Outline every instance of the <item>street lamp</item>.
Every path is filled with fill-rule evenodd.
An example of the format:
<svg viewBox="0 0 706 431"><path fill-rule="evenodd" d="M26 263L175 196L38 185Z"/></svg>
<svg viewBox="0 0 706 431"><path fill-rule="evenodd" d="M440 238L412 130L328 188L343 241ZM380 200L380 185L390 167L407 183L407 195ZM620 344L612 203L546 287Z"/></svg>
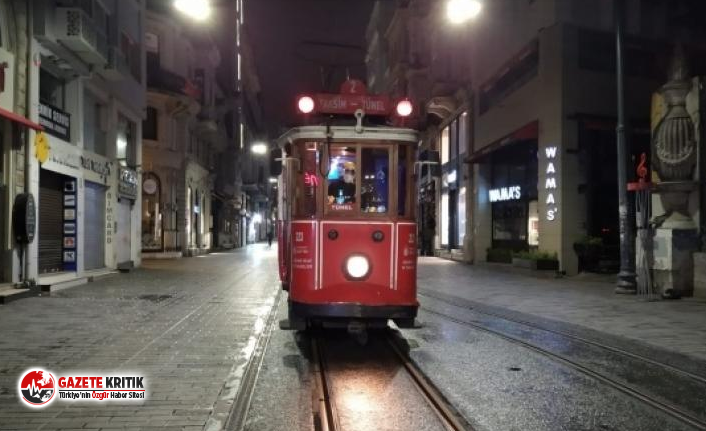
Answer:
<svg viewBox="0 0 706 431"><path fill-rule="evenodd" d="M254 154L259 155L263 155L267 153L267 144L266 144L262 142L257 142L252 144L251 148L251 152Z"/></svg>
<svg viewBox="0 0 706 431"><path fill-rule="evenodd" d="M482 4L479 0L448 0L446 7L447 17L452 24L462 24L476 17L481 12Z"/></svg>
<svg viewBox="0 0 706 431"><path fill-rule="evenodd" d="M211 15L211 7L208 0L174 0L174 7L180 12L198 21L204 21Z"/></svg>

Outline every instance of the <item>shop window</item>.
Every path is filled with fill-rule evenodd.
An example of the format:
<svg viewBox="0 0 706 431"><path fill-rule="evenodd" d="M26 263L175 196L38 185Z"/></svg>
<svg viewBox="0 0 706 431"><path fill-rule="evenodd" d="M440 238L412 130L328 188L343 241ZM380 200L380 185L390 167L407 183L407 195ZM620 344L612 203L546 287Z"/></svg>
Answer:
<svg viewBox="0 0 706 431"><path fill-rule="evenodd" d="M440 210L441 214L440 226L441 242L442 246L447 246L449 243L449 226L450 222L449 217L449 196L448 192L444 192L441 196L441 206Z"/></svg>
<svg viewBox="0 0 706 431"><path fill-rule="evenodd" d="M461 187L458 194L457 215L458 224L457 235L457 245L462 247L464 243L466 228L466 187Z"/></svg>
<svg viewBox="0 0 706 431"><path fill-rule="evenodd" d="M384 213L388 211L388 193L389 189L388 185L389 169L389 150L386 148L363 148L361 152L361 212Z"/></svg>
<svg viewBox="0 0 706 431"><path fill-rule="evenodd" d="M156 108L149 106L146 109L146 117L143 121L143 139L154 140L158 140L158 112Z"/></svg>
<svg viewBox="0 0 706 431"><path fill-rule="evenodd" d="M89 91L84 91L84 111L83 134L83 139L84 149L102 155L106 156L107 126L106 109L105 105L99 102Z"/></svg>
<svg viewBox="0 0 706 431"><path fill-rule="evenodd" d="M447 164L450 159L450 155L449 150L450 152L449 144L450 146L449 137L449 128L447 127L442 130L440 137L441 165Z"/></svg>
<svg viewBox="0 0 706 431"><path fill-rule="evenodd" d="M329 167L329 171L327 175L327 204L329 209L336 211L354 211L357 195L356 184L356 173L357 151L356 147L336 146L332 146L330 152Z"/></svg>
<svg viewBox="0 0 706 431"><path fill-rule="evenodd" d="M146 173L143 178L142 231L142 250L162 250L162 233L163 209L161 206L161 183L159 177L152 173Z"/></svg>
<svg viewBox="0 0 706 431"><path fill-rule="evenodd" d="M458 120L458 153L462 155L470 153L469 148L470 141L468 112L463 112Z"/></svg>
<svg viewBox="0 0 706 431"><path fill-rule="evenodd" d="M527 241L529 246L534 247L539 246L539 224L538 201L534 200L529 202L528 217L528 232Z"/></svg>

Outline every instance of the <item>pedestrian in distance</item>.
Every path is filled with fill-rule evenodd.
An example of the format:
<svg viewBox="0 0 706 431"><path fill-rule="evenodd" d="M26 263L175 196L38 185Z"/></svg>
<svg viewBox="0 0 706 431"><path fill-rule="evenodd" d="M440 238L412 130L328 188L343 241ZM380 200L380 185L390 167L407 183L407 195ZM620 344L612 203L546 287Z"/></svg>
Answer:
<svg viewBox="0 0 706 431"><path fill-rule="evenodd" d="M270 228L270 230L268 230L267 234L268 248L271 248L272 243L273 239L273 232Z"/></svg>

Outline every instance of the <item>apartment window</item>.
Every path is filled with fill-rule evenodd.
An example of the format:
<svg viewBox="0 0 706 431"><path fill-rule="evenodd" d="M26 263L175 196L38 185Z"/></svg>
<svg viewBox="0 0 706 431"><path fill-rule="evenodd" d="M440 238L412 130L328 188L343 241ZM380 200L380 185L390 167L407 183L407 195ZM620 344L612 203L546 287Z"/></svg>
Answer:
<svg viewBox="0 0 706 431"><path fill-rule="evenodd" d="M105 105L98 100L90 91L84 91L84 110L83 133L83 141L84 149L102 155L106 156L107 128L106 109Z"/></svg>
<svg viewBox="0 0 706 431"><path fill-rule="evenodd" d="M65 82L63 79L59 78L42 68L40 71L40 102L46 104L50 105L59 109L64 110L65 100Z"/></svg>
<svg viewBox="0 0 706 431"><path fill-rule="evenodd" d="M119 114L118 118L118 122L116 142L116 158L122 166L135 166L136 141L135 137L136 126L134 122Z"/></svg>
<svg viewBox="0 0 706 431"><path fill-rule="evenodd" d="M140 47L129 35L124 32L121 32L120 39L120 51L122 55L126 60L131 74L137 81L141 81L141 54Z"/></svg>
<svg viewBox="0 0 706 431"><path fill-rule="evenodd" d="M158 112L156 108L148 106L146 110L146 117L143 121L143 139L154 140L158 140Z"/></svg>

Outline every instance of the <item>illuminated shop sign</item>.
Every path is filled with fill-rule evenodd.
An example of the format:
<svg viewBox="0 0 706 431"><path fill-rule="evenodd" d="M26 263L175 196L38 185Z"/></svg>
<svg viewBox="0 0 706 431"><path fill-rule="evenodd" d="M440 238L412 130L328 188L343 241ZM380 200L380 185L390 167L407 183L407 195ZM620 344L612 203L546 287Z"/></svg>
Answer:
<svg viewBox="0 0 706 431"><path fill-rule="evenodd" d="M499 202L513 200L517 200L521 199L521 186L512 186L510 187L505 187L494 189L489 190L489 199L491 203L495 202Z"/></svg>
<svg viewBox="0 0 706 431"><path fill-rule="evenodd" d="M558 207L555 196L557 192L557 173L555 165L557 150L557 146L545 147L545 152L547 160L545 172L546 174L545 185L545 189L547 192L547 197L545 202L546 206L546 220L551 221L555 220L558 211Z"/></svg>

